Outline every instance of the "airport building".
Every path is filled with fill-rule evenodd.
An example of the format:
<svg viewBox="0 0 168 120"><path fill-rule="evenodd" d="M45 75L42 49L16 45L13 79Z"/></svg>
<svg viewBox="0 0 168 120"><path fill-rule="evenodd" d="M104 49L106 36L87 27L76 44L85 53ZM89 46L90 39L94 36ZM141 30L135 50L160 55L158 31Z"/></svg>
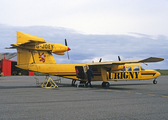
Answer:
<svg viewBox="0 0 168 120"><path fill-rule="evenodd" d="M0 53L0 74L4 76L19 75L25 75L34 76L34 72L33 71L29 71L21 69L16 67L15 65L17 65L17 61L12 60L8 60L14 56L16 56L16 53L7 53L3 54L5 53Z"/></svg>

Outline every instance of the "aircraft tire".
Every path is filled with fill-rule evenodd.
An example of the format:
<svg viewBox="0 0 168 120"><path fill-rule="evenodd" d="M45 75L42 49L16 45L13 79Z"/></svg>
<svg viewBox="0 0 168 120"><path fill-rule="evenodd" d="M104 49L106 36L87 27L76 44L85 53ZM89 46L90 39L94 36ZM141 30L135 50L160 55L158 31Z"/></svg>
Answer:
<svg viewBox="0 0 168 120"><path fill-rule="evenodd" d="M107 82L102 82L102 87L105 87L105 83Z"/></svg>
<svg viewBox="0 0 168 120"><path fill-rule="evenodd" d="M72 81L72 84L70 85L75 86L76 80L74 78Z"/></svg>
<svg viewBox="0 0 168 120"><path fill-rule="evenodd" d="M110 85L109 82L106 82L105 86L106 86L108 89Z"/></svg>
<svg viewBox="0 0 168 120"><path fill-rule="evenodd" d="M102 87L105 87L104 82L102 82Z"/></svg>
<svg viewBox="0 0 168 120"><path fill-rule="evenodd" d="M157 84L157 81L155 80L153 80L153 84Z"/></svg>
<svg viewBox="0 0 168 120"><path fill-rule="evenodd" d="M102 82L102 87L107 87L107 89L110 85L109 82Z"/></svg>

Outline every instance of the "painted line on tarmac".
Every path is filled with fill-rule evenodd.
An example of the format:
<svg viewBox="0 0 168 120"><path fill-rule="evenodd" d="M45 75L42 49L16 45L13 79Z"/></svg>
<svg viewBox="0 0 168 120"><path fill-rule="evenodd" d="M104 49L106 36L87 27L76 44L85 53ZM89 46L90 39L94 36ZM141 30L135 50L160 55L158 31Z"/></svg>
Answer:
<svg viewBox="0 0 168 120"><path fill-rule="evenodd" d="M126 93L130 93L132 92L126 91L124 92Z"/></svg>
<svg viewBox="0 0 168 120"><path fill-rule="evenodd" d="M148 96L156 96L153 94L148 94Z"/></svg>
<svg viewBox="0 0 168 120"><path fill-rule="evenodd" d="M115 90L115 92L122 92L119 90Z"/></svg>
<svg viewBox="0 0 168 120"><path fill-rule="evenodd" d="M168 96L161 96L164 97L168 98Z"/></svg>
<svg viewBox="0 0 168 120"><path fill-rule="evenodd" d="M141 95L143 93L134 93L137 94Z"/></svg>

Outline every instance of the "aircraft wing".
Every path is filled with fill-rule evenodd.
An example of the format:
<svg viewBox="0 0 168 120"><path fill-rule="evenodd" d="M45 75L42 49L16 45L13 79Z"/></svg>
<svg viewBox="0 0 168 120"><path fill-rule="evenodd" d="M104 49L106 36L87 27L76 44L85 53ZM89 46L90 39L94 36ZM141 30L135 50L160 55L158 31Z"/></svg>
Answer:
<svg viewBox="0 0 168 120"><path fill-rule="evenodd" d="M129 63L140 63L155 62L159 62L164 60L164 58L156 57L148 57L150 58L139 60L130 60L126 61L128 60L124 61L114 61L104 62L90 63L89 66L108 66L111 65L109 66L114 65L123 65Z"/></svg>

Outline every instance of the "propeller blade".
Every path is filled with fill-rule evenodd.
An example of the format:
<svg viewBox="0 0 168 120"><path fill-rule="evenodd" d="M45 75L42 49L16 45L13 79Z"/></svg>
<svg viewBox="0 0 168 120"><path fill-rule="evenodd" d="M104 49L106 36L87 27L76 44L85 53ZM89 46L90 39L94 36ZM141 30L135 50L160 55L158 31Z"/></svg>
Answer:
<svg viewBox="0 0 168 120"><path fill-rule="evenodd" d="M67 47L67 40L65 38L65 44Z"/></svg>
<svg viewBox="0 0 168 120"><path fill-rule="evenodd" d="M103 61L102 60L102 58L100 58L99 62Z"/></svg>
<svg viewBox="0 0 168 120"><path fill-rule="evenodd" d="M68 59L70 59L69 56L68 50L67 53Z"/></svg>
<svg viewBox="0 0 168 120"><path fill-rule="evenodd" d="M69 56L69 55L68 51L71 50L69 47L68 48L67 55L69 60L70 59ZM67 40L65 38L65 44L67 47Z"/></svg>
<svg viewBox="0 0 168 120"><path fill-rule="evenodd" d="M118 60L121 61L120 56L118 56Z"/></svg>

